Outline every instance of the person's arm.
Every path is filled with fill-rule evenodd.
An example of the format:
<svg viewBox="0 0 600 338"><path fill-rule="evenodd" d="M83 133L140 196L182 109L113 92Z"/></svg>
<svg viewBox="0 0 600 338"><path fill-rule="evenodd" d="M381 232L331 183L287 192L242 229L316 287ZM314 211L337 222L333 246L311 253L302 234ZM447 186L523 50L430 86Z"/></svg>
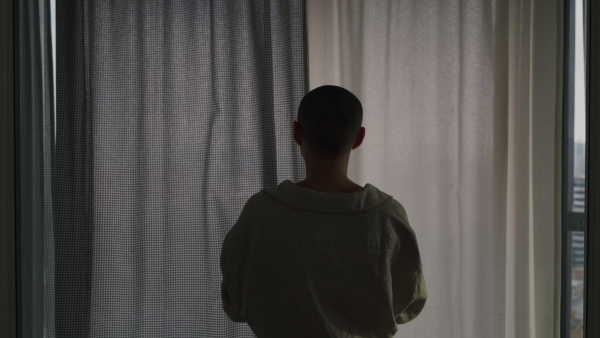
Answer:
<svg viewBox="0 0 600 338"><path fill-rule="evenodd" d="M221 297L223 308L225 312L230 319L235 322L244 322L246 321L233 303L231 299L227 290L226 285L227 273L225 265L224 258L227 254L227 249L228 235L227 235L222 246L220 259L221 269L223 279L221 283Z"/></svg>
<svg viewBox="0 0 600 338"><path fill-rule="evenodd" d="M417 317L421 312L427 300L427 291L424 279L419 250L415 233L409 224L404 208L401 207L400 222L403 225L398 227L398 237L401 243L401 249L395 255L391 264L393 299L394 313L397 324L403 324L408 322Z"/></svg>
<svg viewBox="0 0 600 338"><path fill-rule="evenodd" d="M400 253L393 264L392 275L393 302L395 319L397 324L403 324L408 322L417 317L423 309L427 299L427 292L423 276L421 264L420 260L417 260L412 257L406 256Z"/></svg>
<svg viewBox="0 0 600 338"><path fill-rule="evenodd" d="M235 306L232 302L227 291L225 286L223 282L221 284L221 297L224 311L231 320L235 322L246 322L246 320L242 317L241 313L237 310Z"/></svg>
<svg viewBox="0 0 600 338"><path fill-rule="evenodd" d="M221 289L221 296L223 308L229 318L235 322L246 322L241 313L236 306L231 298L230 293L227 289L227 285L235 285L235 281L231 278L239 278L239 276L234 277L237 271L229 271L227 265L227 260L234 255L234 250L240 250L244 245L236 235L236 233L239 237L239 228L243 228L252 223L252 215L256 212L262 193L256 193L247 200L237 221L227 234L221 247L220 264L222 276Z"/></svg>

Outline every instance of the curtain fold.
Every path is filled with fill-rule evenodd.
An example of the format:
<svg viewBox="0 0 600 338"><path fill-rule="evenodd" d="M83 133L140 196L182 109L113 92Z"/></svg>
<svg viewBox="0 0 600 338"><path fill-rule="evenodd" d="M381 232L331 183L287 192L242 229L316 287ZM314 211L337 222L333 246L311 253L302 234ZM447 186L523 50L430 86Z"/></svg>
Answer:
<svg viewBox="0 0 600 338"><path fill-rule="evenodd" d="M31 337L54 336L54 282L53 191L54 129L54 112L52 48L50 14L50 2L45 0L40 1L23 0L14 3L18 8L19 37L17 49L18 53L18 67L15 72L19 78L16 99L18 103L17 155L18 199L19 239L20 273L21 321L21 332L23 337Z"/></svg>
<svg viewBox="0 0 600 338"><path fill-rule="evenodd" d="M429 297L423 313L414 321L399 327L397 337L558 337L557 294L559 288L557 250L556 188L556 163L561 143L556 141L561 105L561 75L560 41L562 6L560 1L513 0L508 2L479 0L409 1L308 0L307 5L309 45L310 88L325 84L341 85L356 93L363 103L366 134L363 145L352 152L348 175L362 184L368 182L382 187L404 205L419 240Z"/></svg>
<svg viewBox="0 0 600 338"><path fill-rule="evenodd" d="M247 325L227 321L219 296L220 279L219 254L224 236L235 222L247 198L264 187L273 186L285 179L302 180L301 156L291 136L298 103L308 88L304 1L131 1L121 2L57 0L57 120L56 169L56 337L253 337Z"/></svg>

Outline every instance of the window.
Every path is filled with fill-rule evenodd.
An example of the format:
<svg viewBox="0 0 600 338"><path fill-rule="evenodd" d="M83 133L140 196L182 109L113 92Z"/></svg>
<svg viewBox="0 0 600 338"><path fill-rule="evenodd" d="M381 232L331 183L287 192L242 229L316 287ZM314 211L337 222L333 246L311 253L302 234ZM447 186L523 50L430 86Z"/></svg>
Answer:
<svg viewBox="0 0 600 338"><path fill-rule="evenodd" d="M570 338L583 338L585 323L585 254L586 220L585 216L586 200L586 82L587 65L586 61L587 9L586 0L572 0L566 2L565 13L564 95L563 140L563 150L562 231L562 306L561 337Z"/></svg>

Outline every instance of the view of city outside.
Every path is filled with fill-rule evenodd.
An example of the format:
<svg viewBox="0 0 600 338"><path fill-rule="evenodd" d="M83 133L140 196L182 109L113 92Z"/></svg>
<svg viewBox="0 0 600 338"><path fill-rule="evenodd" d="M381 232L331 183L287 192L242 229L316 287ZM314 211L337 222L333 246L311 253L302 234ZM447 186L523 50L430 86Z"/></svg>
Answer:
<svg viewBox="0 0 600 338"><path fill-rule="evenodd" d="M584 23L583 0L575 0L575 37L574 112L574 133L573 166L573 202L570 209L572 213L583 216L585 209L585 187L586 175L585 159L586 137L585 128L586 96L584 42ZM583 338L584 312L584 284L585 232L573 230L570 234L571 274L571 313L570 338ZM580 219L585 220L582 216Z"/></svg>
<svg viewBox="0 0 600 338"><path fill-rule="evenodd" d="M584 248L585 232L573 231L571 234L571 313L571 338L583 338L584 298ZM575 195L579 194L583 194L584 187L583 182L580 187L580 192L574 192ZM584 182L584 177L579 181ZM575 201L574 203L573 209L575 209Z"/></svg>

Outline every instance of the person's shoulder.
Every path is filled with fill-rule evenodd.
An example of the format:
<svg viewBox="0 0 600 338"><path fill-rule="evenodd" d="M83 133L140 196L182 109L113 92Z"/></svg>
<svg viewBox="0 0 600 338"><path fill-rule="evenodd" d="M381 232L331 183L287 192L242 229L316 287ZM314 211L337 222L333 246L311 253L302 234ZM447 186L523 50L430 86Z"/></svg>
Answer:
<svg viewBox="0 0 600 338"><path fill-rule="evenodd" d="M264 194L262 190L251 195L246 201L239 215L237 223L247 222L251 219L253 219L256 215L261 213L264 208L265 204L267 204L268 197Z"/></svg>
<svg viewBox="0 0 600 338"><path fill-rule="evenodd" d="M264 202L270 200L269 195L273 195L278 186L272 186L270 187L262 188L258 191L249 196L245 202L244 209L250 209L258 207L264 204Z"/></svg>
<svg viewBox="0 0 600 338"><path fill-rule="evenodd" d="M250 208L259 206L264 202L267 197L264 192L265 189L261 189L261 190L253 194L247 199L245 207L246 207Z"/></svg>
<svg viewBox="0 0 600 338"><path fill-rule="evenodd" d="M408 224L408 218L407 213L405 208L399 201L392 197L391 197L389 201L384 205L387 212L391 215L401 220L405 223Z"/></svg>
<svg viewBox="0 0 600 338"><path fill-rule="evenodd" d="M383 214L383 218L387 220L386 225L390 226L389 230L393 233L402 234L402 237L415 237L414 231L409 221L406 209L405 209L404 205L392 196L380 190L375 187L379 195L386 197L384 198L382 203L377 208L381 217Z"/></svg>
<svg viewBox="0 0 600 338"><path fill-rule="evenodd" d="M261 190L255 193L254 193L248 197L236 221L228 232L227 236L231 241L238 237L244 237L248 235L247 233L250 229L252 224L256 223L256 220L259 215L264 214L264 206L268 198Z"/></svg>
<svg viewBox="0 0 600 338"><path fill-rule="evenodd" d="M374 191L376 197L379 201L378 209L384 213L392 217L398 218L408 223L408 220L406 210L402 204L391 195L381 190L375 186L371 185Z"/></svg>
<svg viewBox="0 0 600 338"><path fill-rule="evenodd" d="M413 228L409 222L406 210L403 204L391 196L388 200L380 206L380 212L386 215L382 218L387 221L382 222L383 230L389 242L395 247L397 246L398 252L418 260L420 259L418 250L417 237Z"/></svg>

